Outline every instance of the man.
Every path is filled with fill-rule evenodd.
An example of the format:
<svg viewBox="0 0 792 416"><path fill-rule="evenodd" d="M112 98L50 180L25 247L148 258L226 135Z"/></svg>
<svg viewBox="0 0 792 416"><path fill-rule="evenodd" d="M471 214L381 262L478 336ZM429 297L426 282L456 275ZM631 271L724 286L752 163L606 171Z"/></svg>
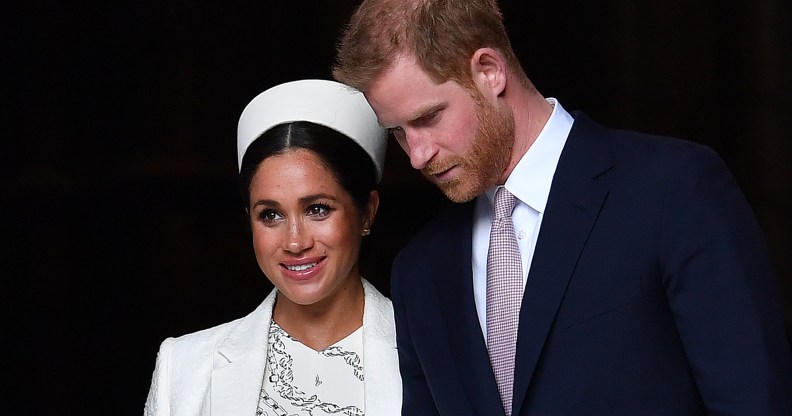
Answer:
<svg viewBox="0 0 792 416"><path fill-rule="evenodd" d="M424 228L397 257L393 267L392 281L405 415L705 415L792 415L792 368L773 276L763 239L749 206L720 158L705 147L679 140L603 128L580 113L568 114L557 100L542 97L526 76L510 46L495 0L365 0L353 15L339 47L334 77L363 91L383 126L389 128L416 167L455 203Z"/></svg>

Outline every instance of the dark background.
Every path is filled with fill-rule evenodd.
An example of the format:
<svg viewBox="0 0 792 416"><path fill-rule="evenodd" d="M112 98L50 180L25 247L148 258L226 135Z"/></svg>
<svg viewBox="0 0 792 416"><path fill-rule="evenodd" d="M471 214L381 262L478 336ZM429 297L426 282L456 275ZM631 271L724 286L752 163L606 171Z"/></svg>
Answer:
<svg viewBox="0 0 792 416"><path fill-rule="evenodd" d="M1 222L3 343L5 347L2 392L4 414L141 414L160 340L218 324L245 315L261 301L271 287L257 267L236 188L236 123L241 110L256 94L278 83L301 78L329 78L337 34L356 3L352 0L209 2L181 0L145 1L4 2L2 7L3 116ZM792 191L790 131L792 127L792 27L788 2L780 0L651 2L611 0L558 2L502 1L507 26L528 74L543 94L558 98L568 110L581 109L603 124L687 138L713 147L731 167L764 228L777 269L787 322L792 324ZM383 184L381 212L365 251L364 274L387 294L390 260L409 235L445 203L442 197L411 170L401 150L391 146Z"/></svg>

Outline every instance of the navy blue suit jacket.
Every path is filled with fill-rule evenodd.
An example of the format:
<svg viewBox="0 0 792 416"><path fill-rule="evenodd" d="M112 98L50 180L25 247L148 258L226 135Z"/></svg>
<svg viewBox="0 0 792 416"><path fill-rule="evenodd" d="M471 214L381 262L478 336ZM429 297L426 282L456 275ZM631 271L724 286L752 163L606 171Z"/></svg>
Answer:
<svg viewBox="0 0 792 416"><path fill-rule="evenodd" d="M606 129L578 113L555 173L521 306L514 386L514 415L792 415L792 367L773 272L761 232L748 204L722 160L708 148L685 141ZM392 281L405 415L503 415L503 411L473 301L471 259L473 203L453 204L416 235L394 262Z"/></svg>

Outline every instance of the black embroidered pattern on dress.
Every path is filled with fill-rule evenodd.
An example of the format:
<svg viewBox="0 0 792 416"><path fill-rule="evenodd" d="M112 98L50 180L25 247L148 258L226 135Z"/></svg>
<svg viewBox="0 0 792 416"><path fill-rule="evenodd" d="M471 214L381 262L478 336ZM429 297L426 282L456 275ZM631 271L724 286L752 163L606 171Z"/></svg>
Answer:
<svg viewBox="0 0 792 416"><path fill-rule="evenodd" d="M267 354L267 370L264 377L269 377L269 382L278 394L272 396L261 387L259 403L256 412L256 416L312 416L325 415L364 416L364 411L356 406L343 406L336 403L323 402L317 395L309 395L293 385L294 377L292 370L293 358L285 349L284 338L299 342L288 334L273 321L270 326ZM363 369L359 355L355 352L346 350L339 346L332 346L316 352L328 358L341 358L350 368L354 375L360 382L364 381ZM287 402L299 409L299 413L288 413L278 402ZM316 386L322 383L317 374Z"/></svg>

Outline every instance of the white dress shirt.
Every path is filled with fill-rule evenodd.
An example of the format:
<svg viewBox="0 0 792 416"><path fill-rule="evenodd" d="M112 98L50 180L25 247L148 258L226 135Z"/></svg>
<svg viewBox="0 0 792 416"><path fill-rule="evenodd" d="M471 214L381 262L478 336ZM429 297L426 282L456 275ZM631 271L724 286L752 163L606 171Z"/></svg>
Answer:
<svg viewBox="0 0 792 416"><path fill-rule="evenodd" d="M552 114L535 141L517 164L504 185L518 200L512 215L523 267L523 289L527 278L556 167L574 120L555 98L546 98L553 107ZM473 230L472 264L474 297L481 329L486 340L486 263L493 212L493 199L497 187L493 187L477 198L475 209L475 219Z"/></svg>

